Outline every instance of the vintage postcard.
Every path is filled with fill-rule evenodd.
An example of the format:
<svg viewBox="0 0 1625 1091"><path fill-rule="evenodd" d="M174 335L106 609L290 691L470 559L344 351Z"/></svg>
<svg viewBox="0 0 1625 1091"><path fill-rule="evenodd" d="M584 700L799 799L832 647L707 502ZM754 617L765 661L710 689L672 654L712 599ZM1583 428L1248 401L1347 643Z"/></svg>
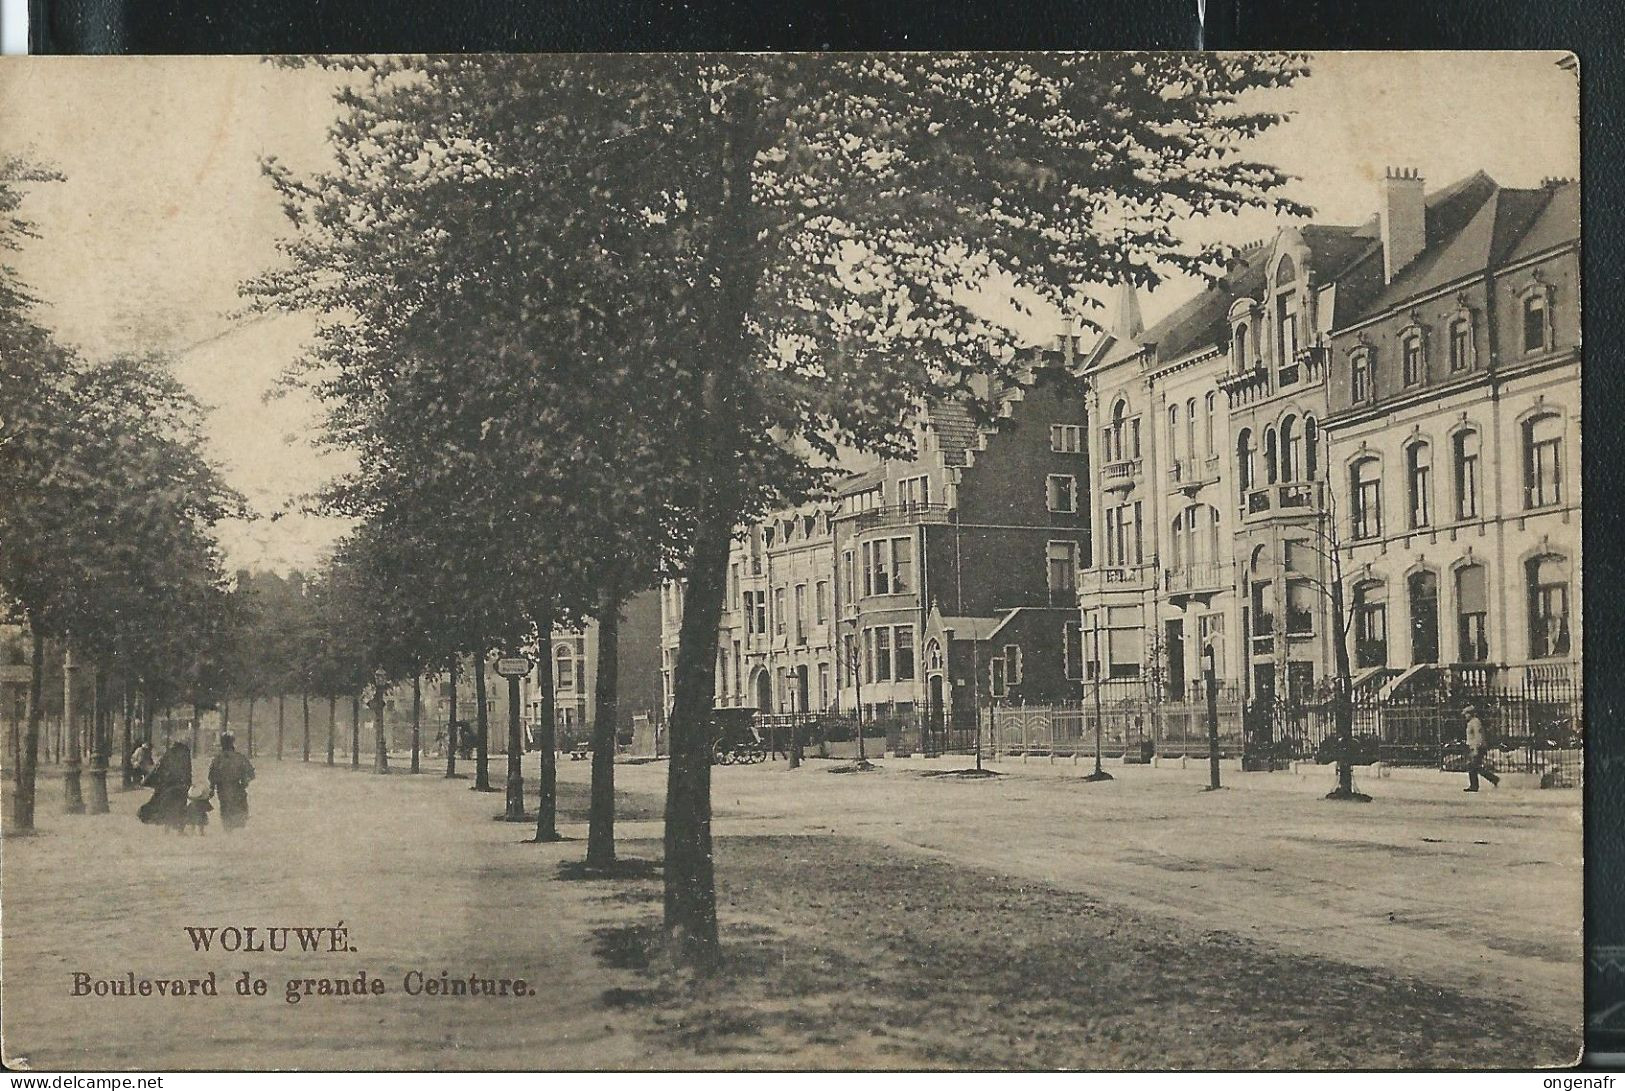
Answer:
<svg viewBox="0 0 1625 1091"><path fill-rule="evenodd" d="M8 59L0 65L0 721L4 737L0 1040L11 1070L1535 1069L1577 1063L1583 1016L1580 75L1571 53L1087 53Z"/></svg>

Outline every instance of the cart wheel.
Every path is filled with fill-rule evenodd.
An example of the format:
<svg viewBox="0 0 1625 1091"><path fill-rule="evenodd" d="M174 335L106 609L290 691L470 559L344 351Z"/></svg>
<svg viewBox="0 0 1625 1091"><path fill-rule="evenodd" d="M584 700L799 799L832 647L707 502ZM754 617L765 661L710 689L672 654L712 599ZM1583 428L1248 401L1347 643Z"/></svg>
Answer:
<svg viewBox="0 0 1625 1091"><path fill-rule="evenodd" d="M733 765L736 761L736 755L734 751L730 749L721 752L721 764L726 765Z"/></svg>

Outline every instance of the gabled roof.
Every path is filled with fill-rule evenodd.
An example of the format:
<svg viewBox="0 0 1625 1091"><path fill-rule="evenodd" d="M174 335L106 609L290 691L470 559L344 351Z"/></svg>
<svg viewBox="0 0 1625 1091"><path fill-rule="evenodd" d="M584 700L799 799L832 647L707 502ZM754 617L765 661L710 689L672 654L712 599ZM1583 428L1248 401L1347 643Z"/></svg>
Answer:
<svg viewBox="0 0 1625 1091"><path fill-rule="evenodd" d="M963 466L967 464L967 452L977 444L979 429L968 406L961 402L943 399L934 402L928 407L926 427L935 433L946 464L950 466Z"/></svg>

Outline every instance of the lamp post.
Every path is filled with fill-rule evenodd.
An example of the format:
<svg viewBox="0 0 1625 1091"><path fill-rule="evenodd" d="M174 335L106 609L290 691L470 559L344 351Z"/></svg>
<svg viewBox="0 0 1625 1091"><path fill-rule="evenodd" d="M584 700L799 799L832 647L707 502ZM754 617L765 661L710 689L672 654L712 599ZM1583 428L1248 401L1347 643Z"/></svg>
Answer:
<svg viewBox="0 0 1625 1091"><path fill-rule="evenodd" d="M63 669L64 686L63 722L67 739L66 756L66 767L64 771L65 811L70 814L80 814L85 812L81 781L80 733L74 705L74 675L78 668L74 662L71 646L64 649Z"/></svg>
<svg viewBox="0 0 1625 1091"><path fill-rule="evenodd" d="M1210 791L1221 788L1220 779L1217 704L1217 686L1214 644L1211 640L1204 646L1202 657L1207 709L1207 720L1209 747Z"/></svg>
<svg viewBox="0 0 1625 1091"><path fill-rule="evenodd" d="M1093 616L1092 632L1095 673L1093 696L1095 709L1094 770L1084 780L1094 782L1114 780L1113 776L1104 770L1102 763L1102 732L1103 718L1101 694L1101 687L1104 677L1103 665L1100 654L1099 614L1097 610Z"/></svg>
<svg viewBox="0 0 1625 1091"><path fill-rule="evenodd" d="M857 762L861 767L867 764L863 730L863 715L861 697L861 685L862 663L859 656L857 639L859 615L856 606L849 606L844 619L849 629L847 636L847 658L853 681L858 755Z"/></svg>
<svg viewBox="0 0 1625 1091"><path fill-rule="evenodd" d="M525 821L522 769L523 737L520 716L520 683L533 667L531 660L524 656L510 656L497 659L495 666L496 672L507 680L508 692L508 728L506 794L503 821Z"/></svg>
<svg viewBox="0 0 1625 1091"><path fill-rule="evenodd" d="M387 745L384 717L384 690L389 681L388 675L380 668L373 673L374 689L372 708L374 721L375 745L374 773L385 774L389 773Z"/></svg>

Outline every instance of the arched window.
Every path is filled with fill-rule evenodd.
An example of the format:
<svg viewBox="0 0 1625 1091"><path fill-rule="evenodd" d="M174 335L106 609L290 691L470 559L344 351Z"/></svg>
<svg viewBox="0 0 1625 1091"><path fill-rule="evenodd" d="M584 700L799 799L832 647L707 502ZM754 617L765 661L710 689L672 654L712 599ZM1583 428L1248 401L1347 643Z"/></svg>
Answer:
<svg viewBox="0 0 1625 1091"><path fill-rule="evenodd" d="M1311 481L1316 480L1318 475L1318 447L1320 439L1318 429L1318 424L1313 416L1305 417L1304 426L1304 479Z"/></svg>
<svg viewBox="0 0 1625 1091"><path fill-rule="evenodd" d="M1197 403L1195 398L1189 398L1186 404L1186 455L1193 460L1198 457L1196 420L1197 414Z"/></svg>
<svg viewBox="0 0 1625 1091"><path fill-rule="evenodd" d="M1236 371L1245 371L1249 367L1248 352L1248 325L1244 322L1236 326L1233 337L1233 362Z"/></svg>
<svg viewBox="0 0 1625 1091"><path fill-rule="evenodd" d="M1296 430L1297 422L1295 416L1289 415L1283 419L1280 428L1280 477L1283 482L1291 482L1297 480L1301 469L1302 458L1299 446L1300 438Z"/></svg>
<svg viewBox="0 0 1625 1091"><path fill-rule="evenodd" d="M1557 554L1544 554L1526 561L1526 576L1528 591L1531 659L1565 656L1570 652L1569 567L1567 558Z"/></svg>
<svg viewBox="0 0 1625 1091"><path fill-rule="evenodd" d="M1470 564L1457 569L1455 576L1458 646L1459 661L1466 663L1486 662L1489 657L1487 637L1488 591L1486 568L1481 564Z"/></svg>
<svg viewBox="0 0 1625 1091"><path fill-rule="evenodd" d="M1253 487L1255 478L1254 454L1252 433L1250 429L1243 428L1237 435L1237 477L1241 502L1245 503L1247 492Z"/></svg>
<svg viewBox="0 0 1625 1091"><path fill-rule="evenodd" d="M1548 346L1550 319L1547 292L1542 288L1538 287L1525 294L1523 301L1523 350L1527 353L1544 350Z"/></svg>
<svg viewBox="0 0 1625 1091"><path fill-rule="evenodd" d="M1438 613L1438 579L1435 573L1424 569L1411 574L1407 579L1411 637L1411 661L1414 664L1439 662Z"/></svg>
<svg viewBox="0 0 1625 1091"><path fill-rule="evenodd" d="M1471 366L1472 354L1472 324L1469 315L1463 314L1452 321L1449 327L1449 367L1453 373L1467 370Z"/></svg>
<svg viewBox="0 0 1625 1091"><path fill-rule="evenodd" d="M1297 294L1295 290L1296 271L1291 256L1284 256L1277 267L1275 313L1277 332L1277 370L1289 368L1294 362L1298 349L1300 336Z"/></svg>
<svg viewBox="0 0 1625 1091"><path fill-rule="evenodd" d="M557 644L554 655L556 667L555 676L555 688L559 691L567 691L574 692L576 681L575 656L572 641L565 640Z"/></svg>
<svg viewBox="0 0 1625 1091"><path fill-rule="evenodd" d="M1209 506L1209 558L1216 563L1220 561L1224 554L1221 549L1221 537L1220 514L1216 507Z"/></svg>
<svg viewBox="0 0 1625 1091"><path fill-rule="evenodd" d="M1523 454L1525 478L1525 507L1534 508L1560 503L1562 494L1561 481L1563 454L1562 420L1556 413L1547 413L1532 418L1523 424Z"/></svg>
<svg viewBox="0 0 1625 1091"><path fill-rule="evenodd" d="M1175 515L1172 522L1170 540L1170 555L1171 567L1176 570L1183 568L1185 560L1183 542L1186 513L1182 511Z"/></svg>
<svg viewBox="0 0 1625 1091"><path fill-rule="evenodd" d="M1387 666L1387 588L1384 582L1377 580L1366 580L1355 585L1353 591L1353 627L1355 639L1355 665L1358 670Z"/></svg>
<svg viewBox="0 0 1625 1091"><path fill-rule="evenodd" d="M1217 454L1216 445L1216 392L1210 391L1206 394L1205 403L1205 444L1207 457L1212 458Z"/></svg>
<svg viewBox="0 0 1625 1091"><path fill-rule="evenodd" d="M1363 348L1354 353L1351 357L1350 386L1352 401L1357 404L1370 401L1374 396L1374 381L1372 359L1369 349Z"/></svg>
<svg viewBox="0 0 1625 1091"><path fill-rule="evenodd" d="M1175 404L1168 407L1168 418L1169 456L1170 460L1176 460L1179 456L1179 406Z"/></svg>
<svg viewBox="0 0 1625 1091"><path fill-rule="evenodd" d="M1279 263L1277 268L1276 281L1277 287L1290 287L1296 279L1295 265L1290 255L1284 255Z"/></svg>
<svg viewBox="0 0 1625 1091"><path fill-rule="evenodd" d="M1357 461L1350 467L1351 533L1353 539L1360 540L1380 537L1382 533L1382 522L1381 469L1379 460L1374 457L1367 457Z"/></svg>
<svg viewBox="0 0 1625 1091"><path fill-rule="evenodd" d="M1453 467L1456 502L1456 518L1462 520L1476 518L1479 513L1480 439L1476 431L1469 429L1457 433L1453 439Z"/></svg>
<svg viewBox="0 0 1625 1091"><path fill-rule="evenodd" d="M1266 428L1264 435L1264 457L1268 484L1275 484L1279 479L1279 467L1277 449L1277 436L1274 428Z"/></svg>
<svg viewBox="0 0 1625 1091"><path fill-rule="evenodd" d="M1406 448L1409 524L1412 529L1427 527L1431 524L1431 445L1424 441L1416 441Z"/></svg>
<svg viewBox="0 0 1625 1091"><path fill-rule="evenodd" d="M1408 387L1422 383L1425 370L1425 343L1421 329L1413 329L1404 335L1401 346L1403 383Z"/></svg>

